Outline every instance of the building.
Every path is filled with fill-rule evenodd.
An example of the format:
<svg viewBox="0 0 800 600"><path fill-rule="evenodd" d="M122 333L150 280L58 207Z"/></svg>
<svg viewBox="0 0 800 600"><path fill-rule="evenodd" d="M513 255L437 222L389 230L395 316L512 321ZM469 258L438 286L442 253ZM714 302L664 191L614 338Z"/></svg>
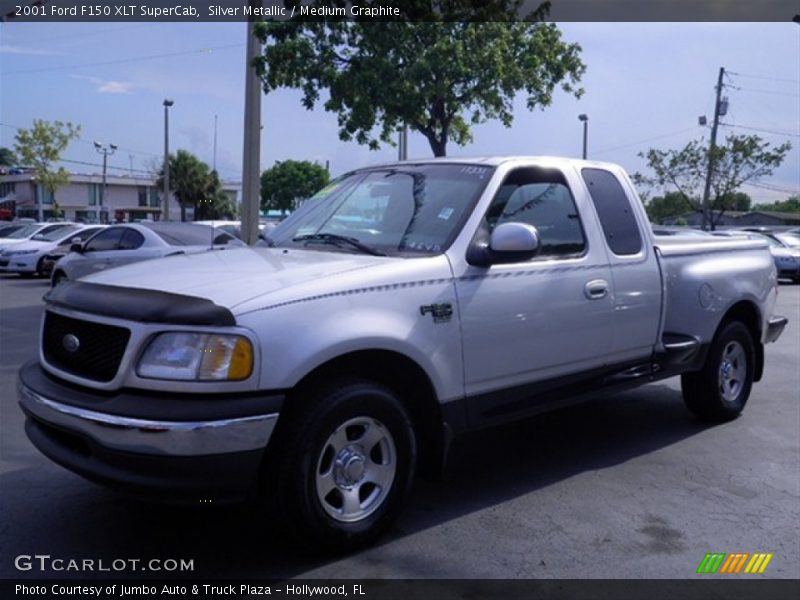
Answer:
<svg viewBox="0 0 800 600"><path fill-rule="evenodd" d="M110 175L106 177L106 187L103 193L102 175L70 174L70 183L57 189L54 197L33 181L33 174L28 172L0 176L0 211L21 218L26 217L44 221L56 217L56 201L62 219L81 222L130 222L144 219L159 220L161 216L161 190L157 188L155 178ZM171 221L180 219L180 205L171 193L169 211ZM223 191L236 201L239 185L223 184ZM189 221L193 219L193 208L188 208L185 215Z"/></svg>

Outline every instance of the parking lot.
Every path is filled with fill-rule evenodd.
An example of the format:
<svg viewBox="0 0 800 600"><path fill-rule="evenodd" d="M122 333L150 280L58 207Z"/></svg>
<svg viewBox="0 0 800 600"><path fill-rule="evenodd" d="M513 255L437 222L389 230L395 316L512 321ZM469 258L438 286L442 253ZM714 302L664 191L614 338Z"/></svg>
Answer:
<svg viewBox="0 0 800 600"><path fill-rule="evenodd" d="M13 558L22 554L45 554L66 559L193 559L193 577L414 578L692 578L706 552L766 552L775 554L763 577L800 578L800 285L781 285L777 311L791 319L780 341L767 347L765 378L755 387L742 417L726 425L708 426L697 422L683 406L677 378L505 427L472 434L457 441L443 480L418 482L405 515L375 547L347 557L323 558L288 552L259 507L162 507L126 500L57 466L38 453L23 434L23 416L16 402L15 379L18 366L35 355L45 281L0 274L0 578L91 577L94 573L17 571ZM117 572L114 576L162 577L165 573Z"/></svg>

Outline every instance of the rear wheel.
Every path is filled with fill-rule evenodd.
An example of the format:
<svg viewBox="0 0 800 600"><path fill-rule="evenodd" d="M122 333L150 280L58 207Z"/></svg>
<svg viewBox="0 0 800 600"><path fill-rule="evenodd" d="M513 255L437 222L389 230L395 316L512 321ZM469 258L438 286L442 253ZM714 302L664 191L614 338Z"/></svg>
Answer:
<svg viewBox="0 0 800 600"><path fill-rule="evenodd" d="M703 369L697 372L684 374L681 380L684 399L689 410L702 419L709 421L726 421L737 417L743 409L749 397L753 381L755 362L755 349L753 339L747 327L739 321L732 321L722 325L712 343Z"/></svg>
<svg viewBox="0 0 800 600"><path fill-rule="evenodd" d="M303 547L328 551L342 551L357 548L372 541L390 526L400 513L410 490L416 463L415 438L410 418L399 398L388 388L365 381L352 380L312 392L308 399L296 399L300 404L291 408L270 446L264 481L264 490L277 510L287 534Z"/></svg>

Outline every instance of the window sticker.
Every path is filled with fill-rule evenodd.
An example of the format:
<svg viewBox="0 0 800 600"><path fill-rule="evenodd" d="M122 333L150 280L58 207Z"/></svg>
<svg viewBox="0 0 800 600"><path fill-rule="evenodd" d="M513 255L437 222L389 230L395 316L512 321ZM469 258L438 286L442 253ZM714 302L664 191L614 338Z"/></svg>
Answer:
<svg viewBox="0 0 800 600"><path fill-rule="evenodd" d="M440 212L438 215L438 218L444 220L449 220L449 218L453 215L454 211L454 209L449 207L444 207Z"/></svg>

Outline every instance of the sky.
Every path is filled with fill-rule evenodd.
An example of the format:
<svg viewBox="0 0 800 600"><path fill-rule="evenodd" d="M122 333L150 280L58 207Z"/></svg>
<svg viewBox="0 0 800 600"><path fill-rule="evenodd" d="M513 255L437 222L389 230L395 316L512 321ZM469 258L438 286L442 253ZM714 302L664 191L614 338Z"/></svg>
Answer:
<svg viewBox="0 0 800 600"><path fill-rule="evenodd" d="M789 140L794 148L775 174L743 189L757 202L772 202L800 192L800 27L792 23L561 23L564 40L580 43L587 70L581 82L586 93L579 99L559 91L550 107L529 112L521 95L516 99L513 125L509 129L494 121L474 127L474 142L464 147L449 143L449 156L518 155L581 156L582 126L577 117L583 112L589 116L588 157L620 164L630 172L647 170L638 153L652 147L677 149L692 139L709 138L710 128L697 124L701 114L712 120L716 80L720 66L729 73L723 95L729 97L729 110L718 135L756 133L775 145ZM170 150L187 149L212 165L215 114L217 118L216 166L223 180L241 181L246 25L240 23L19 23L0 23L0 146L12 147L17 127L30 127L34 119L70 121L82 125L81 139L73 141L64 154L64 166L73 172L98 173L101 160L91 142L114 143L120 148L109 159L109 174L143 174L163 159L163 98L175 100L170 112ZM284 89L262 96L261 168L286 159L328 162L333 176L355 168L396 159L397 149L387 146L378 151L339 140L336 116L320 107L308 112L300 103L300 91ZM426 158L432 155L426 139L412 132L409 137L409 158Z"/></svg>

